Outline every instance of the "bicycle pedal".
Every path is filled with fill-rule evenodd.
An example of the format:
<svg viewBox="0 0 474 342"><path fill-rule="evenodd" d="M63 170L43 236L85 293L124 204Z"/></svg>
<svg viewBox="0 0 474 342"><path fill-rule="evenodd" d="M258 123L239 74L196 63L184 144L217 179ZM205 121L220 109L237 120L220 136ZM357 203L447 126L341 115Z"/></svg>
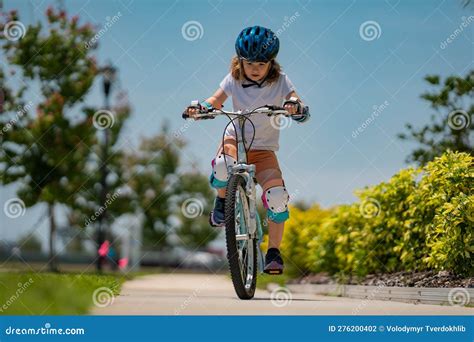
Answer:
<svg viewBox="0 0 474 342"><path fill-rule="evenodd" d="M283 271L281 270L267 270L265 271L264 272L271 275L278 275L283 273Z"/></svg>

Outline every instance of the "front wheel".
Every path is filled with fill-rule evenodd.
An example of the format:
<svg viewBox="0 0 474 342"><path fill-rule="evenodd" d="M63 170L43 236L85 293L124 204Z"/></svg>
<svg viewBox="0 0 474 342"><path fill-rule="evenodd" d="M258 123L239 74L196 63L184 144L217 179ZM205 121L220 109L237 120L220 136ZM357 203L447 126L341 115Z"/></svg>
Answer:
<svg viewBox="0 0 474 342"><path fill-rule="evenodd" d="M256 237L251 238L248 233L250 224L249 205L247 196L245 190L246 181L240 174L235 174L230 177L228 182L226 194L225 216L227 255L231 276L235 291L240 299L251 299L254 295L256 286L257 268L257 260Z"/></svg>

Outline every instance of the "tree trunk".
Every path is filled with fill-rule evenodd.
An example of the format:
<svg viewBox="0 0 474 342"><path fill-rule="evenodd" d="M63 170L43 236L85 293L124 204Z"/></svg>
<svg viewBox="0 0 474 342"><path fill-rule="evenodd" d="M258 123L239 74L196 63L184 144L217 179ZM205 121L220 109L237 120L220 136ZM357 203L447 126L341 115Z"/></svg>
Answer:
<svg viewBox="0 0 474 342"><path fill-rule="evenodd" d="M54 214L54 203L49 203L48 206L48 213L50 220L50 224L49 247L49 260L48 262L50 271L55 272L59 272L58 266L57 264L55 244L56 244L56 224Z"/></svg>

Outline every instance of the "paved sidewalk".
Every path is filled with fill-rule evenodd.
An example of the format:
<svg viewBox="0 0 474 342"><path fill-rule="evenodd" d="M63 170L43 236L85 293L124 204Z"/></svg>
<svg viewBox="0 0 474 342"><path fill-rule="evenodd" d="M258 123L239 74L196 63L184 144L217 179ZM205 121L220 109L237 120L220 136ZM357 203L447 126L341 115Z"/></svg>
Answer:
<svg viewBox="0 0 474 342"><path fill-rule="evenodd" d="M141 277L127 282L123 285L121 295L115 298L112 305L102 308L95 308L92 313L99 315L352 315L356 314L363 315L474 315L474 309L461 307L414 304L384 301L374 301L337 297L297 294L289 294L283 291L278 293L277 298L272 300L271 293L263 290L257 290L254 299L245 301L238 299L234 292L230 278L224 275L202 274L159 274Z"/></svg>

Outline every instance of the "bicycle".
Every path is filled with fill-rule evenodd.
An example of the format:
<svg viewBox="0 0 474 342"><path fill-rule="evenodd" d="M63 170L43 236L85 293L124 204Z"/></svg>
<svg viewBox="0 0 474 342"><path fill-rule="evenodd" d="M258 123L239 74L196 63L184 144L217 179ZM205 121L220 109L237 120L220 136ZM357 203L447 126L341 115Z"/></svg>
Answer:
<svg viewBox="0 0 474 342"><path fill-rule="evenodd" d="M237 163L233 165L226 165L229 176L226 189L225 212L225 228L227 255L232 282L237 296L241 299L253 299L256 287L257 269L262 273L264 268L264 256L260 247L263 237L263 232L259 216L257 211L255 165L247 163L247 153L250 149L255 136L255 131L249 146L245 148L244 124L247 120L253 125L249 117L255 114L274 116L283 115L287 117L292 116L284 108L273 105L266 105L244 112L240 111L232 112L216 109L209 111L200 111L192 117L196 119L214 119L218 116L225 115L231 120L229 124L233 124L235 130L234 120L238 119L238 126L241 134L237 136ZM198 101L192 101L191 106L197 109L201 109ZM191 118L186 112L182 114L183 119ZM307 114L308 107L304 107L302 114ZM222 139L224 143L225 129Z"/></svg>

